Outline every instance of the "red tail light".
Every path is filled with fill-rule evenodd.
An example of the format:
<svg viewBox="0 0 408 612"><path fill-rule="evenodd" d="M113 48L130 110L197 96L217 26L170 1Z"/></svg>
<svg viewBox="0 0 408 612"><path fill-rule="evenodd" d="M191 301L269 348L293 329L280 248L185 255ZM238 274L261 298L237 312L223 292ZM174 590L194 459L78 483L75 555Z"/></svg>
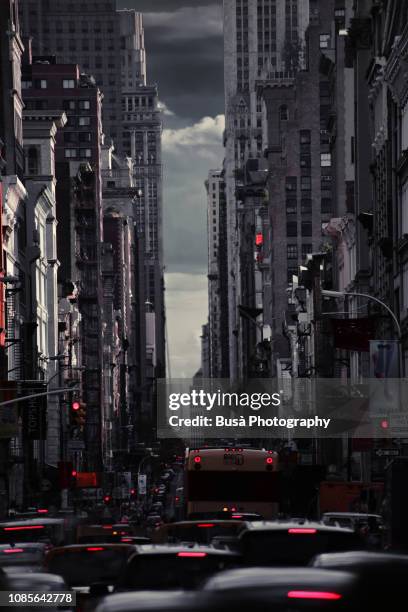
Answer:
<svg viewBox="0 0 408 612"><path fill-rule="evenodd" d="M48 509L38 509L37 512L39 514L46 514L48 513Z"/></svg>
<svg viewBox="0 0 408 612"><path fill-rule="evenodd" d="M273 458L271 457L267 457L266 459L266 463L269 465L273 464Z"/></svg>
<svg viewBox="0 0 408 612"><path fill-rule="evenodd" d="M237 514L233 514L232 517L232 519L242 519L243 517L243 515Z"/></svg>
<svg viewBox="0 0 408 612"><path fill-rule="evenodd" d="M177 556L180 557L201 558L206 557L207 555L207 553L203 552L193 552L187 551L189 552L181 552L177 553Z"/></svg>
<svg viewBox="0 0 408 612"><path fill-rule="evenodd" d="M28 526L24 526L8 527L4 527L4 531L19 531L35 529L44 529L44 526L42 525L32 525Z"/></svg>
<svg viewBox="0 0 408 612"><path fill-rule="evenodd" d="M104 547L94 546L96 547L87 547L87 549L86 550L90 552L103 551L104 549Z"/></svg>
<svg viewBox="0 0 408 612"><path fill-rule="evenodd" d="M313 528L292 528L288 529L288 531L289 534L316 534L317 532L317 530Z"/></svg>
<svg viewBox="0 0 408 612"><path fill-rule="evenodd" d="M198 524L198 527L201 528L211 528L215 526L213 523L201 523L203 524Z"/></svg>
<svg viewBox="0 0 408 612"><path fill-rule="evenodd" d="M121 542L125 542L124 543L128 542L132 542L132 538L128 537L122 537L121 540Z"/></svg>
<svg viewBox="0 0 408 612"><path fill-rule="evenodd" d="M20 553L24 552L24 549L20 548L12 548L8 549L4 549L3 552L6 554Z"/></svg>
<svg viewBox="0 0 408 612"><path fill-rule="evenodd" d="M199 456L195 456L194 458L194 462L196 463L200 463L201 461L201 457Z"/></svg>
<svg viewBox="0 0 408 612"><path fill-rule="evenodd" d="M334 592L316 591L290 591L287 593L288 598L299 599L305 599L326 600L338 600L342 598L342 595Z"/></svg>
<svg viewBox="0 0 408 612"><path fill-rule="evenodd" d="M113 528L113 525L105 525L104 524L103 529L109 529L109 530Z"/></svg>

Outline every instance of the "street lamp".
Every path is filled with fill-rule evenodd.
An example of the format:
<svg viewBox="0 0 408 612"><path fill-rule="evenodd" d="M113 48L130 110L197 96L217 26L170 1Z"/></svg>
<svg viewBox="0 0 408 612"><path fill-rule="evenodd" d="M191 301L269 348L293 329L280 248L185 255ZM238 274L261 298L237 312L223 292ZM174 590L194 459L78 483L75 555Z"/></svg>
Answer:
<svg viewBox="0 0 408 612"><path fill-rule="evenodd" d="M339 298L350 296L351 297L362 297L374 301L382 306L389 313L392 318L396 328L398 336L399 346L399 372L401 376L403 363L402 364L401 345L402 333L400 324L394 312L388 305L378 298L369 294L362 293L358 292L352 292L338 291L326 290L322 289L322 296L326 297Z"/></svg>

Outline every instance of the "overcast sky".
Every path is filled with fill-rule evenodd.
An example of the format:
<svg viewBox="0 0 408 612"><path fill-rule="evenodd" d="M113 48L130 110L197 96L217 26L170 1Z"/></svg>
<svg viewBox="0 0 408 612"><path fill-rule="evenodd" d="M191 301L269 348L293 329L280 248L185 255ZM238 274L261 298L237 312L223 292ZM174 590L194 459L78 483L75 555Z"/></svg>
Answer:
<svg viewBox="0 0 408 612"><path fill-rule="evenodd" d="M164 201L164 227L166 278L166 297L171 373L171 377L188 377L193 375L200 365L200 343L201 325L207 321L207 239L205 182L209 169L220 167L223 158L222 137L224 121L222 9L222 0L117 0L118 8L134 8L144 14L145 37L148 81L158 83L160 100L165 104L163 143Z"/></svg>

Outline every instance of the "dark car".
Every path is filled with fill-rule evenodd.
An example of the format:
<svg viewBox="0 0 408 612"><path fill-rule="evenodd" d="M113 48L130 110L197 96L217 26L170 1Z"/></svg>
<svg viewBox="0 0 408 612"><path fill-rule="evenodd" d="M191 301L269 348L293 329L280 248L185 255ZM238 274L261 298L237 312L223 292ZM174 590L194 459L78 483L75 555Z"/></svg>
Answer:
<svg viewBox="0 0 408 612"><path fill-rule="evenodd" d="M140 591L136 592L131 592L115 593L104 598L96 608L96 612L180 612L182 611L195 612L208 609L201 606L198 597L192 592L188 593L184 591L168 591L164 592L156 591Z"/></svg>
<svg viewBox="0 0 408 612"><path fill-rule="evenodd" d="M396 601L406 601L406 586L408 579L408 555L383 552L363 551L352 551L343 553L323 554L319 555L312 560L310 565L319 569L338 570L352 572L358 577L359 591L366 601L367 609L374 610L386 610L389 606L391 596Z"/></svg>
<svg viewBox="0 0 408 612"><path fill-rule="evenodd" d="M240 555L231 551L215 549L207 546L150 545L139 547L129 560L125 569L119 579L115 590L119 591L128 590L155 589L194 589L205 579L217 572L240 564Z"/></svg>
<svg viewBox="0 0 408 612"><path fill-rule="evenodd" d="M63 576L68 585L74 587L89 587L95 584L110 586L114 585L125 568L128 558L135 552L135 548L132 544L112 543L99 543L90 545L73 545L55 548L50 551L46 558L47 571Z"/></svg>
<svg viewBox="0 0 408 612"><path fill-rule="evenodd" d="M296 612L303 609L316 610L348 610L353 603L356 580L355 576L346 572L317 570L316 568L271 568L255 567L227 571L210 578L202 588L203 600L207 605L208 610L226 610L258 612L274 611L281 612Z"/></svg>
<svg viewBox="0 0 408 612"><path fill-rule="evenodd" d="M163 525L154 531L152 535L152 540L157 543L193 542L201 544L209 544L214 537L219 536L236 536L245 524L243 521L235 520L205 520L201 521L182 521Z"/></svg>
<svg viewBox="0 0 408 612"><path fill-rule="evenodd" d="M363 548L361 539L358 534L351 530L343 528L327 526L319 523L286 523L261 521L257 522L247 523L245 528L239 535L244 563L248 565L255 565L259 566L272 565L278 566L289 565L296 566L307 565L315 555L325 552L338 552L352 550L357 550Z"/></svg>
<svg viewBox="0 0 408 612"><path fill-rule="evenodd" d="M0 544L0 567L8 567L13 566L20 567L22 566L35 568L40 572L44 565L45 556L49 548L48 544L32 542L23 542L16 545L4 544Z"/></svg>

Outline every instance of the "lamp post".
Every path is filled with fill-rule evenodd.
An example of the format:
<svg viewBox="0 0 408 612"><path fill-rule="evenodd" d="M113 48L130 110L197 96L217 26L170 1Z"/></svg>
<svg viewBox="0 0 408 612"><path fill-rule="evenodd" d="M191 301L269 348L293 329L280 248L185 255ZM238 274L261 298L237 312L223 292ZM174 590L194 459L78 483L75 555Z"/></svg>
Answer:
<svg viewBox="0 0 408 612"><path fill-rule="evenodd" d="M398 341L399 349L398 353L399 359L399 373L401 377L403 370L403 366L401 350L402 349L401 345L402 333L400 324L394 312L388 305L378 298L369 294L362 293L358 292L349 292L339 291L325 290L323 289L321 293L323 297L331 297L336 298L349 297L362 297L375 302L381 305L390 315L393 320L398 336Z"/></svg>

